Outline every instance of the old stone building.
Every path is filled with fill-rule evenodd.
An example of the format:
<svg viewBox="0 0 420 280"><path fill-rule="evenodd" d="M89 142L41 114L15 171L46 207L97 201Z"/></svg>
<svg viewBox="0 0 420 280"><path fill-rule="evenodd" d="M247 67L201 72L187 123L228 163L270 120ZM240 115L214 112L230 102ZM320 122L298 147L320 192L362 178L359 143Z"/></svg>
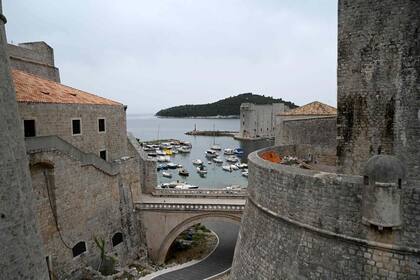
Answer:
<svg viewBox="0 0 420 280"><path fill-rule="evenodd" d="M420 183L419 179L420 153L419 83L420 63L420 2L411 0L393 1L339 0L338 72L337 163L338 174L329 170L331 164L323 154L330 152L319 145L294 143L272 147L252 153L249 157L249 195L243 218L230 279L420 279ZM317 154L317 164L311 163L312 170L299 168L299 166L273 163L261 158L265 152L296 156L303 159L308 153Z"/></svg>
<svg viewBox="0 0 420 280"><path fill-rule="evenodd" d="M134 208L133 202L139 200L142 191L147 192L156 186L156 163L150 160L136 148L138 144L135 138L127 135L125 106L120 103L85 92L59 83L59 71L54 65L53 49L43 42L8 45L7 51L12 67L11 76L14 83L20 123L24 130L20 132L25 138L26 152L29 158L30 176L34 193L36 220L39 225L43 253L37 252L43 260L43 266L54 279L79 279L83 274L83 269L88 266L97 269L101 261L101 251L94 240L104 240L106 253L115 257L118 265L124 265L133 260L147 257L147 253L143 228Z"/></svg>
<svg viewBox="0 0 420 280"><path fill-rule="evenodd" d="M336 148L336 132L337 112L336 108L320 102L315 101L292 110L278 114L277 117L275 132L275 144L278 145L303 144L314 144L331 147L334 151Z"/></svg>
<svg viewBox="0 0 420 280"><path fill-rule="evenodd" d="M236 138L246 139L274 138L275 134L276 120L276 115L280 113L288 111L290 108L286 104L280 103L271 104L265 105L258 105L250 103L242 103L240 109L240 130L239 134Z"/></svg>

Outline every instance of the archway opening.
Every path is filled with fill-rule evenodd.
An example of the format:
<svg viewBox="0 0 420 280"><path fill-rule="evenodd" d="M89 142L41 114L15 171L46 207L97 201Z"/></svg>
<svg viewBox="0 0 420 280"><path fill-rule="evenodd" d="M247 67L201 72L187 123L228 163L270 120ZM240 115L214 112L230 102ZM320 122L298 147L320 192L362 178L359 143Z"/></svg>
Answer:
<svg viewBox="0 0 420 280"><path fill-rule="evenodd" d="M189 235L190 228L198 227L195 230L200 234L195 238L203 240L203 228L200 226L204 225L206 229L215 232L216 235L219 236L220 227L215 230L210 226L209 228L209 223L218 223L233 224L237 227L236 231L240 230L239 229L240 221L240 216L230 214L216 213L209 214L205 214L193 217L186 220L181 223L169 232L162 243L160 247L157 262L162 265L170 256L168 253L174 246L180 246L173 243L177 244L176 239L180 236L188 241L189 238L194 239L194 235L192 231ZM234 235L234 242L233 246L236 244L237 232L232 235Z"/></svg>

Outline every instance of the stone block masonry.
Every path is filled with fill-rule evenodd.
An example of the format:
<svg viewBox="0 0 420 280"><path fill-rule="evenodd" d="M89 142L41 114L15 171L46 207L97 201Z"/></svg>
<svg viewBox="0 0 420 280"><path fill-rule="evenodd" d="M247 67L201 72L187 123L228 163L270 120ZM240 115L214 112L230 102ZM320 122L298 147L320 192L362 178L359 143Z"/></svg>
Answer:
<svg viewBox="0 0 420 280"><path fill-rule="evenodd" d="M339 5L338 65L338 138L337 154L341 171L346 173L359 174L368 158L376 154L394 154L406 165L409 177L420 179L420 120L419 116L420 100L420 1L402 0L398 1L388 0L381 1L365 0L340 0Z"/></svg>
<svg viewBox="0 0 420 280"><path fill-rule="evenodd" d="M241 231L236 250L231 279L386 279L418 279L420 275L420 249L418 237L420 222L417 218L420 213L420 182L409 181L403 185L403 202L404 224L401 230L386 230L379 234L377 229L362 224L361 214L362 202L361 195L364 185L362 176L344 175L305 170L263 161L256 152L249 156L249 198L244 214Z"/></svg>
<svg viewBox="0 0 420 280"><path fill-rule="evenodd" d="M48 279L47 265L39 234L39 230L34 209L34 198L29 171L24 142L22 125L19 121L15 94L10 72L8 56L6 52L6 37L4 27L6 20L2 13L2 4L0 0L0 129L1 133L0 140L0 242L1 246L0 261L0 278L5 279Z"/></svg>

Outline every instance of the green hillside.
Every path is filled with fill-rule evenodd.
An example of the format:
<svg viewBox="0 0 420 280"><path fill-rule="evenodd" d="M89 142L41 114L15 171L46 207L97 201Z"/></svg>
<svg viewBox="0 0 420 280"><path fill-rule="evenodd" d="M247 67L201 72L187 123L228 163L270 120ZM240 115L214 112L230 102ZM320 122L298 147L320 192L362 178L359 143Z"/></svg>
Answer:
<svg viewBox="0 0 420 280"><path fill-rule="evenodd" d="M223 116L230 116L235 115L239 116L240 112L240 105L243 103L266 104L281 103L287 104L290 108L294 108L298 107L293 103L288 101L285 101L280 98L278 99L271 97L249 93L245 93L235 96L226 98L213 103L196 105L182 105L169 108L161 110L155 114L156 116L169 117L200 117Z"/></svg>

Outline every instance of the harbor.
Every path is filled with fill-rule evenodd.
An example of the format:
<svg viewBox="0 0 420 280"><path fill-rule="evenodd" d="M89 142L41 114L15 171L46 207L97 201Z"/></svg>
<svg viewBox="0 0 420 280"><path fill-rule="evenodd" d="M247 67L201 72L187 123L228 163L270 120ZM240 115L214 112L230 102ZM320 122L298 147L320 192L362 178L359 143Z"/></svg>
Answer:
<svg viewBox="0 0 420 280"><path fill-rule="evenodd" d="M147 153L152 155L158 161L158 184L173 184L170 186L185 185L203 189L240 188L246 188L248 184L246 173L247 156L250 152L263 147L269 146L272 142L264 140L258 141L240 141L231 137L223 136L222 137L185 135L189 128L196 126L205 131L239 131L239 119L193 119L159 118L150 116L128 116L127 123L129 128L145 147ZM206 155L206 151L214 151L216 156L210 157ZM202 164L204 171L198 172L198 159ZM188 172L188 177L178 174L183 169ZM234 149L242 149L243 154L235 154ZM172 154L166 155L165 151ZM145 145L156 145L151 147ZM167 147L172 148L168 151Z"/></svg>

